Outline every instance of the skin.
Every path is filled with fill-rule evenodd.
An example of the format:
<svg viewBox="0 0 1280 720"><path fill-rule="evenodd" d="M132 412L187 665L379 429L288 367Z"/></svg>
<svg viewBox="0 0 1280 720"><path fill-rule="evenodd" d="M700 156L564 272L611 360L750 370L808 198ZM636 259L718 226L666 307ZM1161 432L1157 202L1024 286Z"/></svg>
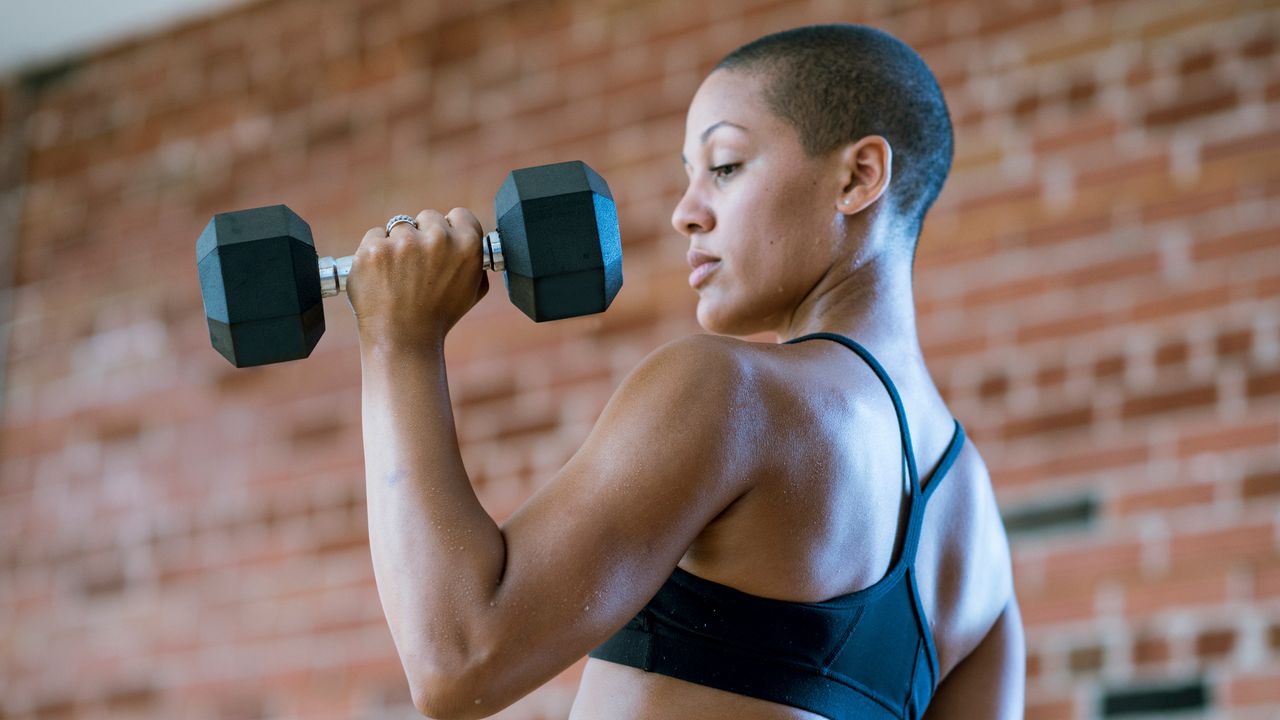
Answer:
<svg viewBox="0 0 1280 720"><path fill-rule="evenodd" d="M378 590L415 702L425 715L442 718L484 717L499 711L570 666L636 614L678 565L691 573L761 596L807 603L868 587L883 575L900 544L906 517L898 430L890 399L872 372L847 349L824 339L790 345L745 342L731 337L774 332L780 341L821 330L857 338L889 369L903 397L923 483L951 440L952 417L929 377L916 336L909 252L887 205L892 149L884 137L866 137L816 159L805 156L794 131L761 101L759 77L717 70L703 82L689 108L683 154L690 182L671 219L692 248L719 258L720 266L698 288L697 320L710 334L682 338L656 349L622 382L579 451L500 527L480 507L460 458L442 350L446 333L488 289L479 267L481 226L467 210L419 214L419 228L370 229L355 257L347 291L360 328L370 541ZM925 717L1021 717L1023 645L1006 539L978 449L968 443L928 506L916 561L921 601L933 631L943 678ZM587 663L572 718L816 719L812 713L591 658Z"/></svg>

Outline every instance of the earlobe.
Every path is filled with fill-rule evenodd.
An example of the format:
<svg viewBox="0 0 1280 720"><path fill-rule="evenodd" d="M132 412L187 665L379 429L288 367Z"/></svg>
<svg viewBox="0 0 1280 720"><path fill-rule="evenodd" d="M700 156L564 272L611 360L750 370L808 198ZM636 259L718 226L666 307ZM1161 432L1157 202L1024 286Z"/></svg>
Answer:
<svg viewBox="0 0 1280 720"><path fill-rule="evenodd" d="M884 137L876 135L867 137L846 147L841 156L841 167L846 183L842 189L842 196L838 205L841 212L849 213L859 211L874 202L882 196L889 185L891 178L892 148Z"/></svg>

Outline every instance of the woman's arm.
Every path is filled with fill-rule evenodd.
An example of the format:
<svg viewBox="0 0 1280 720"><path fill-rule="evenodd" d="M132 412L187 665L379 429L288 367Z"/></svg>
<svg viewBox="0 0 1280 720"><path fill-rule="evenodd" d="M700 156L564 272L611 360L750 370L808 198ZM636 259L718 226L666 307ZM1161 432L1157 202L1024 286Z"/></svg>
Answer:
<svg viewBox="0 0 1280 720"><path fill-rule="evenodd" d="M655 593L704 526L746 491L767 438L759 437L757 390L729 339L694 335L657 349L624 380L583 445L564 467L499 529L478 501L462 463L449 398L443 350L446 332L488 291L480 259L480 226L473 214L457 207L446 216L428 210L418 214L419 229L400 223L389 237L381 227L369 230L357 251L348 282L348 297L356 314L361 338L363 424L371 551L379 595L417 707L435 717L485 717L506 706L571 665L632 617Z"/></svg>
<svg viewBox="0 0 1280 720"><path fill-rule="evenodd" d="M499 529L477 501L460 459L441 353L363 352L364 422L371 548L379 593L418 708L431 717L484 717L500 710L558 674L623 625L655 594L694 539L709 522L746 491L760 444L750 381L723 338L694 336L669 343L652 354L623 381L581 448L559 472Z"/></svg>
<svg viewBox="0 0 1280 720"><path fill-rule="evenodd" d="M477 615L486 609L501 578L506 556L504 536L475 495L461 459L450 402L442 347L415 350L362 347L362 406L370 548L379 597L418 707L434 707L436 690L471 663L472 644L469 636Z"/></svg>
<svg viewBox="0 0 1280 720"><path fill-rule="evenodd" d="M938 687L924 715L925 720L962 720L968 718L989 718L993 720L1021 720L1024 714L1025 676L1025 647L1024 634L1017 597L1011 595L1007 605L979 645L952 670Z"/></svg>

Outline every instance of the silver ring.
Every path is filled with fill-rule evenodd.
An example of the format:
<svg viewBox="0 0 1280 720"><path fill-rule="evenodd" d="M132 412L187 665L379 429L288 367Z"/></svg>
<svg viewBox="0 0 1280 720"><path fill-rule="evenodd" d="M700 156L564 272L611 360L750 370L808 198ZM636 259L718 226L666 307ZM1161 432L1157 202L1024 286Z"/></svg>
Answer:
<svg viewBox="0 0 1280 720"><path fill-rule="evenodd" d="M390 232L394 226L400 223L409 223L418 229L418 224L414 218L408 215L402 214L398 214L389 219L386 225L386 232L389 237Z"/></svg>

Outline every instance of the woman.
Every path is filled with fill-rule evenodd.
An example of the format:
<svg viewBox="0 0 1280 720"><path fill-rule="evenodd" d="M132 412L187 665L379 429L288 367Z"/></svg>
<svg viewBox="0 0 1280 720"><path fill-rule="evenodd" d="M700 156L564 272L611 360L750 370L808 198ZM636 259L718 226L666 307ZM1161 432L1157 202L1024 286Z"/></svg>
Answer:
<svg viewBox="0 0 1280 720"><path fill-rule="evenodd" d="M1004 718L1021 716L1024 650L1007 544L983 461L941 399L924 364L915 329L911 272L919 228L951 165L951 127L940 89L918 54L882 31L851 25L800 28L759 39L727 56L700 86L688 110L683 156L690 183L671 220L689 240L699 324L710 333L675 340L653 352L623 381L578 453L500 528L484 511L469 484L454 431L442 351L447 330L488 291L478 258L481 226L464 208L368 232L357 254L348 287L361 335L364 425L371 547L380 597L418 709L432 718L486 717L514 702L590 652L572 718ZM761 332L777 333L778 344L732 339Z"/></svg>

